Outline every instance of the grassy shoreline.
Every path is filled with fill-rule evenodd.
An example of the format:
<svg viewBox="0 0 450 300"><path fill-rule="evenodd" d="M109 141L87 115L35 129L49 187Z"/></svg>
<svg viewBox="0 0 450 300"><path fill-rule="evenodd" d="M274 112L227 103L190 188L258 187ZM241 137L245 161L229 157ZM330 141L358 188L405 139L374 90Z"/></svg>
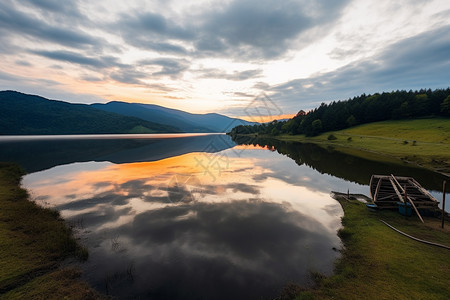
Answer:
<svg viewBox="0 0 450 300"><path fill-rule="evenodd" d="M339 131L329 132L313 137L308 137L299 135L259 136L277 139L283 141L289 141L305 143L313 143L323 147L333 147L338 151L358 157L369 158L372 156L378 156L377 160L384 159L389 161L406 162L414 164L450 177L450 119L446 118L431 118L424 119L393 121L388 121L366 124ZM329 138L333 135L332 139Z"/></svg>
<svg viewBox="0 0 450 300"><path fill-rule="evenodd" d="M439 229L439 220L426 218L423 226L416 217L405 218L392 211L370 212L360 202L338 198L345 212L343 220L344 227L339 233L345 245L341 258L336 264L335 275L327 278L319 274L314 274L318 288L300 292L296 299L358 299L369 298L386 299L448 299L450 292L450 251L416 242L400 235L379 221L383 219L404 232L423 239L450 245L450 225L448 221L444 230ZM86 255L73 238L72 234L57 212L39 207L29 200L26 191L20 188L21 171L18 166L11 164L0 164L0 256L0 298L11 299L49 298L94 299L102 297L79 278L81 272L72 268L60 268L61 262L66 258ZM327 147L332 146L340 151L358 156L379 158L380 153L388 160L409 161L430 169L450 173L450 141L447 137L450 133L447 123L420 132L423 138L407 135L380 137L387 129L392 136L404 129L392 130L394 123L379 122L376 128L369 124L338 132L328 133L312 138L301 136L278 136L273 138L288 141L311 142ZM330 134L336 135L337 140L327 140ZM425 123L411 124L422 129ZM445 132L436 129L441 126Z"/></svg>
<svg viewBox="0 0 450 300"><path fill-rule="evenodd" d="M26 190L20 188L20 181L24 174L18 165L10 163L0 163L0 257L0 299L7 299L100 299L101 295L92 289L80 279L81 271L70 267L62 268L61 263L68 258L87 259L88 253L86 249L80 246L74 238L71 230L60 216L57 211L42 208L30 201Z"/></svg>
<svg viewBox="0 0 450 300"><path fill-rule="evenodd" d="M450 225L447 219L445 229L440 229L440 221L436 218L426 218L423 225L416 216L406 218L394 211L381 211L373 212L368 210L365 205L357 200L348 200L342 196L337 198L344 210L343 227L339 233L344 245L342 256L335 265L335 275L328 278L315 273L317 288L303 291L294 299L443 299L448 299L450 292L450 250L424 244L410 239L396 232L382 223L381 218L400 230L416 237L450 246Z"/></svg>

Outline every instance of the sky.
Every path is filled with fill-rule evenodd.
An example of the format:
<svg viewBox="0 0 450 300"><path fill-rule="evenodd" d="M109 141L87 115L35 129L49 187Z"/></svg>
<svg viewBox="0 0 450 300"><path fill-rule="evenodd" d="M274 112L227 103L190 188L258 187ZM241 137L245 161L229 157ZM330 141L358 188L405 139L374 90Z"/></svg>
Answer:
<svg viewBox="0 0 450 300"><path fill-rule="evenodd" d="M257 0L197 0L111 1L1 0L0 5L0 90L12 90L75 103L105 103L111 101L120 101L156 104L195 113L215 112L249 119L250 111L256 111L264 115L288 116L302 110L307 111L327 102L347 99L364 93L369 94L386 91L450 87L450 0L317 0L279 1Z"/></svg>

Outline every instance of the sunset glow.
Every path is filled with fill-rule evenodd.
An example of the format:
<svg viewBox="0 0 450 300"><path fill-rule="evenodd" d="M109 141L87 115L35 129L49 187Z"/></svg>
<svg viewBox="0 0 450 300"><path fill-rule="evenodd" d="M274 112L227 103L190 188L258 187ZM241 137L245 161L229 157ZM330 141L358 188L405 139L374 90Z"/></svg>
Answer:
<svg viewBox="0 0 450 300"><path fill-rule="evenodd" d="M133 0L119 4L113 1L66 1L62 2L5 0L0 5L0 90L13 90L76 103L106 102L116 100L131 102L150 103L197 113L215 112L249 119L245 111L261 93L266 94L281 110L274 115L262 115L263 122L278 118L290 117L301 109L310 110L325 102L345 99L364 93L371 93L401 89L448 88L450 58L449 54L450 40L449 1L441 0L425 1L329 1L325 0L309 1L300 0L285 2L263 1L147 1Z"/></svg>

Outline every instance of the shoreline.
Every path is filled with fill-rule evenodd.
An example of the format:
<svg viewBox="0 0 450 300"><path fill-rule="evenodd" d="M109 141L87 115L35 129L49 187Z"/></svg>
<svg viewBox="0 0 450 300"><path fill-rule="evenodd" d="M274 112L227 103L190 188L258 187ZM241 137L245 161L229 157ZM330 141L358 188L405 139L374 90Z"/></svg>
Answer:
<svg viewBox="0 0 450 300"><path fill-rule="evenodd" d="M311 289L298 288L298 293L293 299L370 299L376 295L376 299L445 299L450 293L450 280L448 276L450 271L449 250L421 243L410 239L396 232L379 220L387 220L397 228L412 235L446 245L450 245L450 220L446 218L446 227L441 230L439 218L425 217L425 224L420 223L419 219L414 215L407 218L394 211L370 211L358 200L350 194L350 200L341 195L336 195L335 199L340 203L344 211L344 216L342 220L343 227L338 233L344 245L341 258L336 261L334 275L327 277L320 274L314 274L316 286Z"/></svg>
<svg viewBox="0 0 450 300"><path fill-rule="evenodd" d="M71 229L56 211L40 207L30 200L27 191L20 186L21 178L26 173L15 163L0 163L0 237L2 241L0 252L2 259L0 263L0 298L30 299L39 298L63 298L68 297L72 299L103 299L104 297L80 279L81 271L74 267L62 267L63 263L68 259L86 260L88 256L87 249L78 244Z"/></svg>
<svg viewBox="0 0 450 300"><path fill-rule="evenodd" d="M446 166L443 171L441 167L437 167L437 163L424 162L424 160L432 161L434 159L430 156L420 156L411 153L412 157L407 157L400 155L396 155L388 151L378 151L372 150L362 147L356 147L350 144L345 144L337 142L328 142L306 137L292 138L289 136L265 136L265 138L271 138L287 142L311 143L323 147L321 148L332 147L337 151L347 154L363 158L367 158L367 156L376 155L381 157L385 157L388 161L395 162L399 164L406 163L422 168L438 173L444 176L450 177L450 166ZM370 138L379 138L379 140L383 140L383 138L375 137ZM400 140L395 140L396 142L400 142ZM291 137L297 137L296 135Z"/></svg>
<svg viewBox="0 0 450 300"><path fill-rule="evenodd" d="M430 170L450 178L450 118L423 118L418 119L376 122L360 125L341 130L322 133L316 136L307 136L300 134L291 135L287 134L276 135L253 133L230 135L247 137L253 139L264 138L287 142L294 142L315 144L323 148L332 148L343 153L362 158L369 158L377 155L377 160L385 160L398 163L406 163Z"/></svg>
<svg viewBox="0 0 450 300"><path fill-rule="evenodd" d="M406 218L393 211L370 212L353 194L350 201L337 193L337 198L344 211L343 226L338 233L344 245L341 257L336 261L334 275L327 277L319 273L313 273L315 288L307 289L292 285L287 287L289 295L296 290L296 296L288 299L353 299L370 298L376 295L380 299L406 299L413 298L442 299L450 293L450 282L447 275L450 271L449 250L418 243L400 235L380 222L380 218L386 220L397 228L414 236L446 245L450 245L450 225L448 219L444 230L439 229L440 219L426 218L423 226L415 216ZM4 244L11 245L11 249L2 249L1 273L8 269L9 275L2 274L0 284L0 298L41 298L104 299L106 296L100 294L81 279L81 271L75 268L61 268L64 259L77 257L80 247L75 240L72 232L57 212L39 207L29 200L27 192L20 185L20 180L23 173L17 165L9 163L0 163L0 214L0 227ZM19 237L11 240L4 239L11 232ZM49 238L49 232L59 231L61 235L53 235ZM23 208L28 210L26 221L23 217ZM58 243L62 238L66 242ZM46 224L40 229L42 223Z"/></svg>

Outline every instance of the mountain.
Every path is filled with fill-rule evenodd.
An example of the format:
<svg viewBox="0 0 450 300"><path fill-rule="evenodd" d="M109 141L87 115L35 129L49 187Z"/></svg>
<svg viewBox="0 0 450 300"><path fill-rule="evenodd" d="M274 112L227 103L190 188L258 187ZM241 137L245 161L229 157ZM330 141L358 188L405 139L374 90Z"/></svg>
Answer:
<svg viewBox="0 0 450 300"><path fill-rule="evenodd" d="M121 133L158 133L181 132L179 128L169 125L164 125L134 117L126 116L97 109L89 105L81 104L73 104L61 101L51 100L38 96L25 94L13 91L0 91L0 134L5 135L26 135L55 134L98 134Z"/></svg>
<svg viewBox="0 0 450 300"><path fill-rule="evenodd" d="M189 113L179 110L167 108L161 106L150 104L130 103L114 101L104 104L91 104L92 107L102 110L140 118L145 120L173 126L175 126L186 132L226 132L239 125L251 125L257 124L240 119L227 117L216 113L202 114L195 114Z"/></svg>

